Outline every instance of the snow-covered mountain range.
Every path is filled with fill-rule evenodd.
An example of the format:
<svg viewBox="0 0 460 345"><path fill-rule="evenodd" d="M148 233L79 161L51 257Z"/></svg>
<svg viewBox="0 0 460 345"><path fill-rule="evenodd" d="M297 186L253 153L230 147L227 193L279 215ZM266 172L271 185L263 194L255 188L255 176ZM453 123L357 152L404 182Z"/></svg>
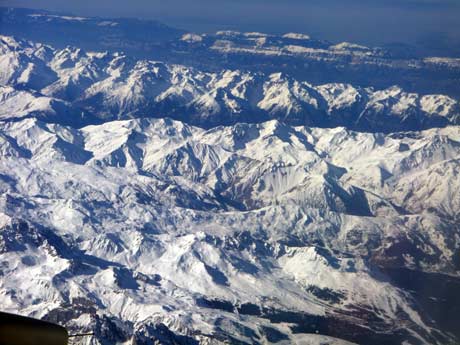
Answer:
<svg viewBox="0 0 460 345"><path fill-rule="evenodd" d="M242 124L205 130L168 119L140 119L112 122L76 129L32 119L1 123L1 206L2 308L59 321L74 329L95 330L101 341L127 341L133 337L158 336L159 323L176 333L206 342L208 338L253 343L298 341L306 333L316 333L362 343L444 343L451 339L446 331L442 332L411 294L391 284L376 268L406 268L452 275L458 275L459 237L458 214L460 206L458 168L460 133L458 126L403 135L361 134L341 128L323 129L287 126L275 120L260 124ZM104 327L114 327L108 335Z"/></svg>
<svg viewBox="0 0 460 345"><path fill-rule="evenodd" d="M47 44L60 49L70 46L76 46L87 51L107 51L111 53L122 52L137 59L161 61L197 68L202 71L218 73L224 70L243 70L255 73L262 72L268 75L281 72L293 76L299 81L306 81L316 85L332 83L349 83L363 88L370 87L385 89L397 84L408 92L427 94L443 94L460 98L458 83L460 76L460 61L457 56L441 56L427 52L420 52L414 47L401 44L395 44L379 47L368 47L348 42L330 42L299 33L273 34L254 32L221 31L214 33L195 33L178 30L157 22L136 19L85 17L39 10L8 8L0 8L0 33L9 36L15 36Z"/></svg>
<svg viewBox="0 0 460 345"><path fill-rule="evenodd" d="M211 71L188 65L142 59L121 53L85 51L75 47L58 48L9 36L0 36L0 309L64 324L73 333L94 332L94 336L73 342L83 344L239 344L453 344L459 342L460 234L460 106L457 98L446 95L409 92L397 86L381 89L342 83L316 84L284 73L238 69ZM216 37L257 38L259 47L276 38L255 33L221 32ZM361 52L364 59L384 52L344 43L329 50ZM181 33L180 43L202 45L210 36ZM286 34L284 40L311 41L306 35ZM234 44L221 42L212 46L214 50L236 49ZM51 22L75 20L51 17Z"/></svg>
<svg viewBox="0 0 460 345"><path fill-rule="evenodd" d="M422 95L407 92L396 86L383 90L355 87L349 84L328 84L315 86L306 82L301 82L281 73L270 74L246 72L239 70L226 70L216 73L205 72L189 67L146 60L137 60L120 54L88 53L76 48L54 49L48 46L1 36L0 41L0 84L5 85L0 91L1 118L34 116L49 121L80 126L96 122L137 117L169 117L206 127L243 122L257 122L278 119L289 124L325 127L345 126L352 129L387 132L405 130L417 130L460 123L460 107L458 101L446 95Z"/></svg>

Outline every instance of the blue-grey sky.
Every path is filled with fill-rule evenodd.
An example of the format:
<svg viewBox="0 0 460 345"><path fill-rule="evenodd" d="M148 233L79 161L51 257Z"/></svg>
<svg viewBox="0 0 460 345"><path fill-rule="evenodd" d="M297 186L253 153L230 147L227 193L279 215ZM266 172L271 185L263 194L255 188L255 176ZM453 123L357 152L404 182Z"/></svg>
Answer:
<svg viewBox="0 0 460 345"><path fill-rule="evenodd" d="M333 41L351 41L367 44L378 44L395 42L414 43L422 41L433 46L460 45L460 0L0 0L2 5L63 11L80 15L90 15L116 17L139 17L159 20L171 25L194 31L213 31L221 29L229 29L272 32L277 33L294 31L307 33L316 37Z"/></svg>

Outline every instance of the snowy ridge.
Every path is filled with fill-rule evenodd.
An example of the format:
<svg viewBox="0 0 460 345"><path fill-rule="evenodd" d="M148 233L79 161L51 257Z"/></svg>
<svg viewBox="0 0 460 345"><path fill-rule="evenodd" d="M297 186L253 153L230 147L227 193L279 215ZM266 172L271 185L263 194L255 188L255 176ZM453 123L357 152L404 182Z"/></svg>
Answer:
<svg viewBox="0 0 460 345"><path fill-rule="evenodd" d="M1 34L42 42L62 49L70 44L89 51L107 50L111 53L123 51L128 55L141 59L166 61L206 71L218 72L227 69L270 73L279 72L294 76L300 81L305 81L317 85L329 83L349 83L363 88L370 87L385 89L394 85L399 85L408 92L424 94L443 94L458 98L460 94L457 86L460 73L458 59L454 54L455 48L445 50L451 57L436 56L440 53L425 46L388 45L381 47L367 47L351 42L330 42L314 38L302 33L289 33L278 35L254 32L220 31L213 33L201 34L174 29L158 22L135 19L84 17L38 10L0 7L0 16L2 20ZM59 31L63 35L54 35Z"/></svg>
<svg viewBox="0 0 460 345"><path fill-rule="evenodd" d="M2 113L11 113L18 117L32 117L40 110L38 118L50 117L46 120L64 124L83 125L103 121L141 117L167 116L192 124L208 127L245 122L258 122L274 119L279 119L289 124L328 127L344 126L355 130L388 132L442 127L460 122L460 107L458 101L446 95L421 95L407 92L396 86L383 90L355 87L348 84L328 84L317 86L294 79L282 73L268 74L226 70L214 73L200 71L193 68L153 61L132 59L122 54L88 53L76 48L57 50L47 46L3 37L0 42L0 84L15 90L2 88L0 108L6 108ZM29 94L23 102L17 102L15 96L25 88ZM58 105L66 115L53 120ZM13 102L17 108L11 109ZM29 99L33 95L38 99Z"/></svg>
<svg viewBox="0 0 460 345"><path fill-rule="evenodd" d="M96 331L95 344L124 343L133 339L141 343L150 337L172 343L181 338L205 343L234 342L252 343L320 342L321 337L305 335L312 332L360 343L379 340L389 343L445 343L451 336L438 331L408 293L379 278L374 265L409 268L458 276L457 260L460 230L455 219L460 207L458 169L460 134L458 127L389 135L352 132L344 128L326 129L287 126L275 120L259 124L240 124L206 130L168 119L139 119L109 122L77 129L32 119L0 123L1 255L2 261L1 300L4 310L22 312L66 324L69 328ZM391 249L404 243L403 250L395 251ZM111 339L103 329L110 329Z"/></svg>

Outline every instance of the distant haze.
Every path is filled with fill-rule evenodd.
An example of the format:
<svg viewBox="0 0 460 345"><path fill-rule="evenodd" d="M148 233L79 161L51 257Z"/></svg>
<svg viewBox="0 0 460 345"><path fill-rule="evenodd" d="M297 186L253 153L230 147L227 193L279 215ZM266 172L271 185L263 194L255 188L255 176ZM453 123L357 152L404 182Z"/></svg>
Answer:
<svg viewBox="0 0 460 345"><path fill-rule="evenodd" d="M450 55L459 53L460 47L460 1L456 0L167 0L98 0L80 0L76 1L50 0L0 0L2 6L37 8L83 15L109 17L135 17L159 20L167 24L192 31L205 32L227 29L246 31L259 31L277 33L293 31L307 33L318 38L334 41L351 41L363 44L374 45L399 42L422 46L433 51Z"/></svg>

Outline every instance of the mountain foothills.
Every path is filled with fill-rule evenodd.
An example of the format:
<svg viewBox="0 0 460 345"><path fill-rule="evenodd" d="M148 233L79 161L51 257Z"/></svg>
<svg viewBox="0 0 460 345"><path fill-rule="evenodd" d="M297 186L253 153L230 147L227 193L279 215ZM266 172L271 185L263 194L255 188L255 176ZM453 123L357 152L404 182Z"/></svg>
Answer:
<svg viewBox="0 0 460 345"><path fill-rule="evenodd" d="M356 83L305 81L302 75L272 70L289 54L299 54L312 61L321 55L321 66L334 66L348 58L356 67L382 71L383 78L403 60L379 50L348 44L302 49L267 48L286 41L325 44L297 33L277 37L255 33L221 32L211 36L187 33L149 22L147 26L164 34L162 43L144 49L172 51L172 46L191 45L186 56L229 57L207 68L177 61L177 50L165 63L125 53L49 45L0 35L0 304L3 311L25 314L65 325L71 333L95 333L89 337L72 341L76 344L335 344L455 344L459 343L460 235L460 105L453 92L417 92L396 86L380 87ZM137 42L128 29L114 31L122 21L64 16L50 13L8 10L5 28L20 30L12 23L23 23L25 35L33 32L29 27L64 27L91 25L105 28L96 35L123 34L127 42ZM440 78L460 68L452 58L428 58L417 67L425 80L426 65L436 66ZM260 61L261 69L256 69L243 56ZM44 42L59 35L46 34ZM212 49L202 45L213 39ZM275 62L267 68L270 55ZM82 37L85 46L91 36Z"/></svg>

